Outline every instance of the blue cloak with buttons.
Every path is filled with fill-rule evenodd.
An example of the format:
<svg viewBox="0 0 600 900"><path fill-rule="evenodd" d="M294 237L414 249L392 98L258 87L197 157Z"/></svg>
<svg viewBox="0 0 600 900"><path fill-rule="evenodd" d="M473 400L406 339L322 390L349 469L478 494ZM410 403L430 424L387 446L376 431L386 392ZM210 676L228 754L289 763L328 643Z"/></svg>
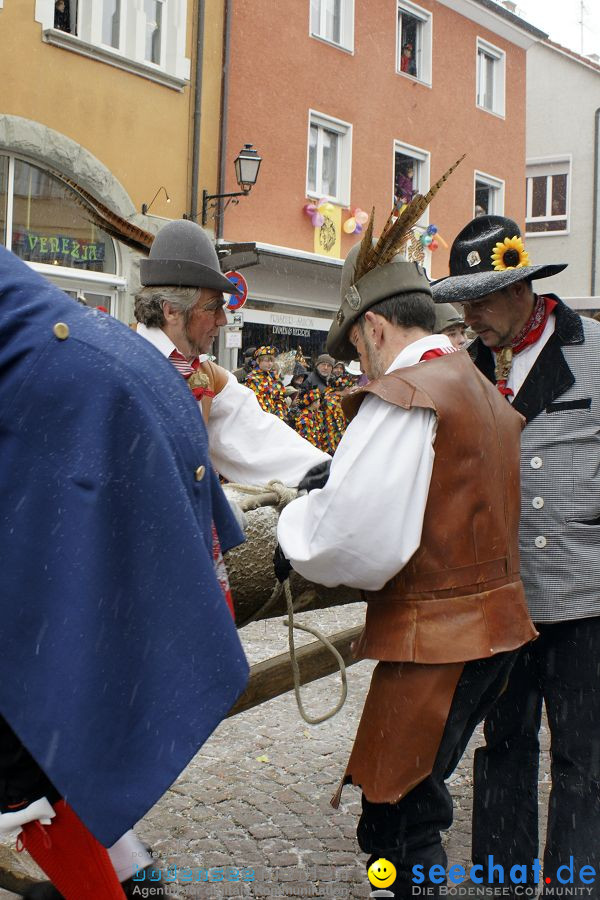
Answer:
<svg viewBox="0 0 600 900"><path fill-rule="evenodd" d="M206 432L198 406L180 375L150 344L110 316L83 308L0 246L0 635L0 711L49 778L103 845L109 846L142 817L178 776L243 691L248 676L245 657L215 573L212 556L211 523L214 519L224 551L244 540L209 462Z"/></svg>

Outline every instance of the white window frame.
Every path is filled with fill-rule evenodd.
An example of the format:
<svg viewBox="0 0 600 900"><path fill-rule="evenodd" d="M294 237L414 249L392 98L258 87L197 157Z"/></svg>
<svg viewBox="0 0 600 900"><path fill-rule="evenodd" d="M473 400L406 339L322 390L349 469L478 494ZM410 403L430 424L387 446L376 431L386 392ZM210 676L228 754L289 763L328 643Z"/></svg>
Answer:
<svg viewBox="0 0 600 900"><path fill-rule="evenodd" d="M430 187L430 152L422 148L407 144L398 140L394 140L393 145L392 182L392 203L394 202L395 174L396 153L398 152L413 159L417 165L414 183L415 192L426 194ZM429 205L417 223L420 227L426 227L429 223Z"/></svg>
<svg viewBox="0 0 600 900"><path fill-rule="evenodd" d="M46 277L60 288L72 290L74 285L83 289L110 296L110 305L109 312L113 315L117 316L117 292L126 290L127 280L120 274L123 269L120 243L108 237L114 248L116 273L107 273L76 269L72 269L68 267L36 262L25 262L31 269ZM1 151L1 155L9 159L7 184L6 235L5 249L12 250L14 207L14 177L15 163L19 161L35 167L48 174L53 175L43 163L8 151Z"/></svg>
<svg viewBox="0 0 600 900"><path fill-rule="evenodd" d="M350 207L351 185L352 135L352 125L342 120L324 114L309 108L308 125L306 177L306 196L318 199L325 199L344 207ZM313 190L309 186L310 131L312 126L329 130L337 133L342 138L338 142L337 173L337 192L335 196L323 193L319 193L321 161L322 155L319 151L319 141L317 145L317 168L316 173L317 189Z"/></svg>
<svg viewBox="0 0 600 900"><path fill-rule="evenodd" d="M398 74L428 86L432 87L432 50L433 16L431 12L407 0L397 0L396 21L396 70ZM418 74L414 76L401 70L402 37L401 18L403 12L419 21L418 33L419 37L418 47L414 48L414 56L417 63L417 70Z"/></svg>
<svg viewBox="0 0 600 900"><path fill-rule="evenodd" d="M572 173L572 154L568 154L558 157L531 158L526 161L526 236L535 238L568 235L570 231L570 216ZM532 210L533 188L530 179L534 177L545 177L550 180L555 175L567 175L566 202L565 215L555 215L549 214L543 217L533 218L531 214ZM566 219L566 225L565 229L553 231L528 231L528 224L537 222L556 221ZM551 182L547 184L546 207L551 209L552 195Z"/></svg>
<svg viewBox="0 0 600 900"><path fill-rule="evenodd" d="M325 11L321 0L309 0L309 36L351 53L354 53L354 32L355 0L340 0L340 41L338 42L325 36ZM318 10L315 14L315 4L318 4ZM314 20L318 18L318 23Z"/></svg>
<svg viewBox="0 0 600 900"><path fill-rule="evenodd" d="M476 69L476 107L504 119L505 115L506 73L506 51L477 36L476 43L476 55L475 59ZM479 102L482 94L480 81L481 77L480 52L494 60L494 80L492 105L491 109Z"/></svg>
<svg viewBox="0 0 600 900"><path fill-rule="evenodd" d="M143 58L146 65L154 66L158 69L163 69L165 57L165 48L168 24L167 15L168 17L168 3L164 0L155 0L162 5L161 19L160 46L160 61L156 63L146 57L145 41L146 33L144 29L144 39ZM144 7L145 29L147 22L147 18Z"/></svg>
<svg viewBox="0 0 600 900"><path fill-rule="evenodd" d="M43 38L45 42L133 73L181 92L190 81L191 61L186 55L186 34L189 0L163 0L163 9L161 43L161 61L158 65L145 59L146 19L144 0L122 0L120 27L120 48L116 49L102 43L102 0L70 0L78 5L77 35L54 29L54 0L35 0L35 20L41 24Z"/></svg>
<svg viewBox="0 0 600 900"><path fill-rule="evenodd" d="M474 195L473 207L475 207L475 199L477 182L483 183L493 191L492 197L494 198L493 209L487 212L492 215L504 215L505 191L505 181L495 176L490 175L478 170L474 170Z"/></svg>

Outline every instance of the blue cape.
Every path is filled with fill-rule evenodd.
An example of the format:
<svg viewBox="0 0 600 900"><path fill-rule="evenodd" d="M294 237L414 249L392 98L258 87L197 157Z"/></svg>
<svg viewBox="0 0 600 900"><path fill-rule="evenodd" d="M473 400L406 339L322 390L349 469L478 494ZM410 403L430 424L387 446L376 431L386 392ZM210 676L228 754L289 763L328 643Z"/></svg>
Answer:
<svg viewBox="0 0 600 900"><path fill-rule="evenodd" d="M206 432L198 406L180 375L150 344L110 316L83 308L0 246L0 543L3 561L0 576L0 614L2 641L0 660L0 711L53 783L103 845L109 846L142 817L177 777L241 694L247 681L247 663L214 570L210 521L215 520L224 551L244 540L209 462ZM52 330L58 321L68 325L69 337L61 341ZM197 481L194 473L203 464L206 475Z"/></svg>

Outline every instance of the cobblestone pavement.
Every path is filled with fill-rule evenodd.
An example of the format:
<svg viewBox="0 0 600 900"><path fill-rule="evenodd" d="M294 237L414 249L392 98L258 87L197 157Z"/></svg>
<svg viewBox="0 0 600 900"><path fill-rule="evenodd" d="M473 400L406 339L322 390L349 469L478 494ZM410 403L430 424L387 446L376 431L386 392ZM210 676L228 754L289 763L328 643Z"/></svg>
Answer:
<svg viewBox="0 0 600 900"><path fill-rule="evenodd" d="M225 867L224 877L232 877L236 868L242 880L173 885L173 898L221 898L330 897L342 900L368 897L370 889L365 877L364 860L354 837L361 796L356 788L346 787L339 811L332 810L329 802L346 764L374 664L362 661L348 669L349 691L344 709L330 721L311 728L300 719L292 692L224 722L170 790L137 827L138 834L153 846L157 867L164 869L169 865L192 868L195 879L201 869ZM482 736L476 734L450 783L455 802L455 822L446 842L450 862L469 865L472 754ZM279 619L251 625L240 632L250 661L255 662L287 650L287 632ZM299 615L297 621L318 626L327 634L361 623L364 612L360 604ZM315 715L336 704L340 679L334 675L302 688L306 710ZM545 754L540 771L543 827L549 785L549 762ZM298 645L313 638L298 632ZM153 895L143 893L150 883L140 884L140 897ZM15 896L0 890L0 899Z"/></svg>

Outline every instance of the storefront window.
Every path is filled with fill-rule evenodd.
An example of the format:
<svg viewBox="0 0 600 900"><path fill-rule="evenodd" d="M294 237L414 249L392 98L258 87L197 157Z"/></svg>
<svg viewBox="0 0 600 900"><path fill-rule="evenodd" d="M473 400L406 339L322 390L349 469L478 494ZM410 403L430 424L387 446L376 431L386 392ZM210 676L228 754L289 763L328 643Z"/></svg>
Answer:
<svg viewBox="0 0 600 900"><path fill-rule="evenodd" d="M13 213L12 218L12 251L24 261L49 264L81 270L111 273L116 272L116 258L112 239L90 221L84 208L78 205L76 193L48 173L37 167L16 158L14 163ZM0 207L2 192L2 169L0 165Z"/></svg>
<svg viewBox="0 0 600 900"><path fill-rule="evenodd" d="M0 156L0 244L4 245L6 242L6 223L7 211L8 189L8 157L4 156Z"/></svg>

